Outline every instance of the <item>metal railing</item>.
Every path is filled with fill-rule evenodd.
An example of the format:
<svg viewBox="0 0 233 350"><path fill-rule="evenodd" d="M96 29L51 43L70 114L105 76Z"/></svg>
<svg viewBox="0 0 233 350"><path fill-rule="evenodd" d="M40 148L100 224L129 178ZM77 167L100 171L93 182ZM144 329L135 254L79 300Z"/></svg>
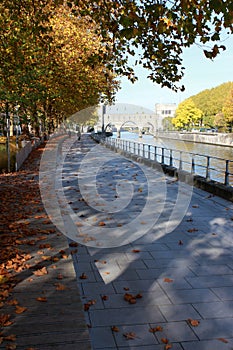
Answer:
<svg viewBox="0 0 233 350"><path fill-rule="evenodd" d="M105 138L105 143L135 155L173 167L174 167L180 170L184 170L192 174L199 175L205 178L207 181L212 180L217 181L227 186L233 186L233 160L229 160L217 157L184 151L153 145L142 143L136 141L116 138Z"/></svg>

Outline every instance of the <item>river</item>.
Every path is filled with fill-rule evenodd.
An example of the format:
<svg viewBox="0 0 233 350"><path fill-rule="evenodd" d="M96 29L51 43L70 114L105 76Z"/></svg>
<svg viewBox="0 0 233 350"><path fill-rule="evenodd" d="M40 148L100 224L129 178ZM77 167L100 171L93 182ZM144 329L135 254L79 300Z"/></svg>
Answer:
<svg viewBox="0 0 233 350"><path fill-rule="evenodd" d="M225 146L221 146L191 142L161 138L155 138L151 135L143 135L142 138L139 138L137 133L134 133L125 131L121 133L121 139L125 139L140 142L147 144L170 149L192 153L198 155L202 155L220 158L226 160L233 161L233 151L233 147ZM222 172L226 171L225 170L225 162L217 159L212 159L211 167L218 169ZM213 170L211 175L211 179L223 182L223 173L221 174ZM195 156L197 160L199 157L199 164L203 165L206 160L202 157ZM196 172L201 175L205 175L205 170L203 167L199 167L199 172ZM233 162L230 165L230 173L233 173ZM233 177L231 174L230 179L230 184L233 185ZM116 137L116 133L114 133L112 137ZM175 166L178 164L174 164Z"/></svg>

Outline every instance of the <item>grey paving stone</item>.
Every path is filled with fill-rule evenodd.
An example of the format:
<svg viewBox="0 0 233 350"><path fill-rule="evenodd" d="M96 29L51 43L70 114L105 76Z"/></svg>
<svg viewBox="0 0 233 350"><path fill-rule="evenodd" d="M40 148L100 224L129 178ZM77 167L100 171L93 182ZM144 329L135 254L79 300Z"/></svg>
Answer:
<svg viewBox="0 0 233 350"><path fill-rule="evenodd" d="M89 312L90 314L91 323L93 327L97 326L101 326L124 325L131 325L138 324L138 320L140 320L140 323L149 323L160 322L165 321L157 306L151 306L147 307L140 307L134 308L132 313L132 308L112 309L98 310Z"/></svg>
<svg viewBox="0 0 233 350"><path fill-rule="evenodd" d="M189 277L186 278L187 280L193 288L205 288L224 287L233 286L233 276L229 275L217 276L213 275L211 276Z"/></svg>
<svg viewBox="0 0 233 350"><path fill-rule="evenodd" d="M115 339L117 344L119 347L128 346L132 347L137 346L142 346L158 344L158 342L153 333L149 332L149 326L148 324L142 325L138 325L136 324L132 326L125 326L119 327L119 332L114 332ZM132 339L127 339L123 334L127 335L127 333L134 333L136 338Z"/></svg>
<svg viewBox="0 0 233 350"><path fill-rule="evenodd" d="M90 282L82 285L84 295L88 295L93 296L97 295L113 293L115 292L113 287L112 284L107 284L107 285L103 282Z"/></svg>
<svg viewBox="0 0 233 350"><path fill-rule="evenodd" d="M168 282L163 278L158 278L157 281L159 284L165 291L170 290L188 289L192 289L192 287L186 280L186 278L178 277L174 278L176 279L171 278L173 276L167 276L164 278L169 278L172 280L170 283Z"/></svg>
<svg viewBox="0 0 233 350"><path fill-rule="evenodd" d="M131 346L129 345L125 347L119 347L118 350L124 350L128 349L135 350L164 350L165 345L163 344L164 345L158 344L160 345L155 345L141 346L143 345L137 346ZM176 343L173 343L172 346L172 350L183 350L183 349L180 344Z"/></svg>
<svg viewBox="0 0 233 350"><path fill-rule="evenodd" d="M168 322L175 321L181 321L189 319L200 319L200 316L194 308L189 304L185 304L183 305L160 305L159 308L163 315L165 317Z"/></svg>
<svg viewBox="0 0 233 350"><path fill-rule="evenodd" d="M143 298L136 298L136 304L130 304L130 307L133 309L138 307L139 306L158 305L171 304L170 300L168 298L165 293L164 293L160 287L159 287L152 292L145 292L141 293L142 297ZM124 295L126 294L114 294L112 295L108 295L108 299L104 302L105 307L108 308L121 308L129 307L129 302L128 302L124 300ZM132 293L132 295L136 295L138 293L134 292L136 293ZM126 293L130 293L129 290L128 292L124 292Z"/></svg>
<svg viewBox="0 0 233 350"><path fill-rule="evenodd" d="M233 300L233 288L231 287L221 287L217 288L212 288L212 290L220 299L225 300Z"/></svg>
<svg viewBox="0 0 233 350"><path fill-rule="evenodd" d="M223 341L217 340L208 340L210 341L205 341L187 342L183 342L181 343L184 350L230 350L232 349L232 345L221 342Z"/></svg>
<svg viewBox="0 0 233 350"><path fill-rule="evenodd" d="M90 335L93 349L100 349L102 350L107 348L109 349L113 348L114 350L116 347L116 345L112 330L111 331L111 327L93 327L91 328L90 329Z"/></svg>
<svg viewBox="0 0 233 350"><path fill-rule="evenodd" d="M169 267L165 268L160 268L140 269L136 270L138 274L141 279L151 279L167 277L174 278L180 278L185 277L194 276L194 273L188 269L190 268L178 266L180 267L173 268Z"/></svg>
<svg viewBox="0 0 233 350"><path fill-rule="evenodd" d="M219 299L210 289L204 288L202 289L197 289L177 290L166 290L166 292L169 298L172 302L174 304L180 304L198 302L204 302L219 301Z"/></svg>
<svg viewBox="0 0 233 350"><path fill-rule="evenodd" d="M200 324L196 327L192 327L193 330L200 340L206 340L220 338L233 338L233 319L231 318L214 318L216 319L200 320Z"/></svg>
<svg viewBox="0 0 233 350"><path fill-rule="evenodd" d="M187 323L188 322L168 322L170 323L151 324L150 326L151 328L155 328L158 326L162 327L162 331L158 331L154 333L160 344L161 343L162 343L160 339L165 338L169 340L169 343L174 343L182 341L185 341L198 340L197 336L194 333Z"/></svg>
<svg viewBox="0 0 233 350"><path fill-rule="evenodd" d="M127 287L129 290L129 292L137 292L137 293L150 291L150 292L158 288L158 284L156 281L152 280L138 280L134 281L119 281L113 282L113 285L117 293L123 293Z"/></svg>
<svg viewBox="0 0 233 350"><path fill-rule="evenodd" d="M220 301L216 302L196 303L192 304L195 308L203 318L214 318L229 317L233 318L233 301L227 301L221 302L223 301Z"/></svg>
<svg viewBox="0 0 233 350"><path fill-rule="evenodd" d="M175 259L159 259L147 260L143 260L143 261L147 267L148 268L157 268L172 267L189 266L187 267L195 266L199 266L199 265L195 260L182 258L179 258Z"/></svg>
<svg viewBox="0 0 233 350"><path fill-rule="evenodd" d="M229 266L223 265L216 265L212 266L208 265L200 265L202 266L191 267L191 270L198 276L202 276L221 275L228 275L228 274L233 276L233 270L228 267Z"/></svg>

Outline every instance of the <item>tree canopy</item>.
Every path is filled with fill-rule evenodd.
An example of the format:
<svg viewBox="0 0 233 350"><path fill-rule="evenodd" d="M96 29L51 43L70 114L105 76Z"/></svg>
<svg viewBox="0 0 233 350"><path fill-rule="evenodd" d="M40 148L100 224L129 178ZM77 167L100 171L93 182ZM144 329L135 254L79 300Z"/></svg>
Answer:
<svg viewBox="0 0 233 350"><path fill-rule="evenodd" d="M184 68L182 65L182 54L184 49L191 46L195 43L202 46L204 55L210 59L215 58L221 51L227 49L221 41L233 32L233 2L230 0L213 0L209 1L203 0L180 0L176 1L164 0L76 0L80 10L79 14L83 16L88 15L98 23L101 29L103 40L112 40L116 60L111 68L114 68L116 72L127 75L130 79L135 80L132 67L128 63L128 56L136 56L135 60L135 64L141 64L148 69L148 77L162 86L166 86L175 90L184 89L184 87L178 84L184 73ZM134 53L139 50L139 59ZM68 1L68 4L72 7L73 1Z"/></svg>
<svg viewBox="0 0 233 350"><path fill-rule="evenodd" d="M190 98L180 103L176 111L175 117L172 119L172 123L176 128L180 129L185 128L189 128L198 124L201 120L202 115L202 111L198 108L195 105L192 99Z"/></svg>

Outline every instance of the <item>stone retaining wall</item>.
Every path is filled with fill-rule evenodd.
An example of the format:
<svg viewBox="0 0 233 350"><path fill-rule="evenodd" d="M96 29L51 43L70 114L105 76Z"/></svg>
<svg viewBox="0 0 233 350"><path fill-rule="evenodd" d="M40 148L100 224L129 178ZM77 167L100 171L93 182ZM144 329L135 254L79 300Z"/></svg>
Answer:
<svg viewBox="0 0 233 350"><path fill-rule="evenodd" d="M209 144L233 147L233 133L229 134L223 133L203 133L175 132L158 132L157 137L172 139L185 141Z"/></svg>

